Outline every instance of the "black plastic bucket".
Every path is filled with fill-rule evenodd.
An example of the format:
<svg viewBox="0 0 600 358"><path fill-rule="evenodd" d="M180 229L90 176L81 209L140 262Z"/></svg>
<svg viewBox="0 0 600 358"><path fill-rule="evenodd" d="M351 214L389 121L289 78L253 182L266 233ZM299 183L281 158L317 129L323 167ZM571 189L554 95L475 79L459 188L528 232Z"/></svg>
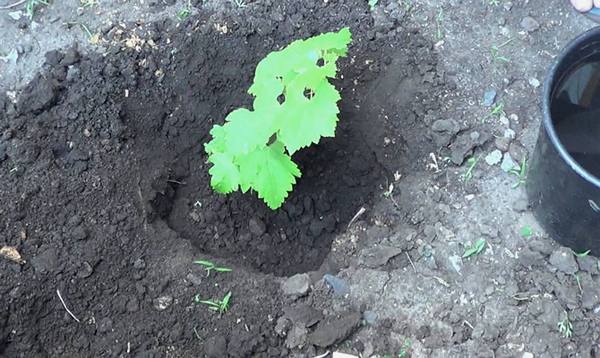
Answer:
<svg viewBox="0 0 600 358"><path fill-rule="evenodd" d="M550 70L544 83L543 102L543 120L535 150L532 156L527 181L527 191L531 207L538 221L553 239L577 252L583 252L590 250L593 255L600 256L600 133L600 112L591 112L576 100L571 100L573 91L572 76L579 76L586 62L600 62L600 26L584 33L571 42L556 59ZM600 74L593 84L583 82L577 92L586 94L586 103L600 103L600 91L588 90L600 82ZM578 113L585 113L586 119L582 120Z"/></svg>

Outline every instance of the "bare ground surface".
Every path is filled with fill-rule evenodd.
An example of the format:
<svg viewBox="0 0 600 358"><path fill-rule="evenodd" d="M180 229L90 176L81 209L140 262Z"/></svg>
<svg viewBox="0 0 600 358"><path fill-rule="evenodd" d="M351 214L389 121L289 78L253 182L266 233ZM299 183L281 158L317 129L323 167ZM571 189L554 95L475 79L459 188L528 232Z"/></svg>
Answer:
<svg viewBox="0 0 600 358"><path fill-rule="evenodd" d="M335 216L330 254L320 264L328 249L299 234L309 248L304 251L271 238L281 223L253 202L235 198L224 204L202 189L206 179L205 169L182 170L171 161L184 153L187 162L196 166L203 160L180 148L151 165L154 152L137 152L135 148L168 139L169 133L144 138L143 124L125 123L132 128L89 148L100 158L131 154L154 168L140 172L149 178L139 181L140 193L107 203L117 214L81 206L103 200L100 192L81 202L73 198L89 189L75 178L65 190L48 175L49 192L20 184L46 168L35 157L36 168L13 179L14 164L30 165L31 152L14 149L3 163L1 180L12 188L3 191L2 245L16 246L27 261L23 266L4 261L1 266L3 303L0 334L7 356L54 356L93 349L106 356L313 356L331 349L366 356L461 357L592 357L600 354L600 280L597 258L576 256L547 238L528 210L524 189L517 174L505 172L489 153L499 150L501 156L521 164L533 149L541 116L539 107L541 86L548 66L568 40L593 25L561 3L549 8L547 1L533 0L521 3L474 1L379 2L375 9L343 10L355 3L329 0L328 17L335 10L352 18L361 38L377 47L357 46L361 65L346 64L347 76L358 76L358 85L345 79L343 112L350 124L341 133L361 133L380 166L357 185L351 178L340 179L350 188L359 187L362 193L347 199L324 199L309 188L331 185L327 180L306 185L285 211L300 222L306 212L312 213L302 228L323 212ZM122 47L134 53L139 44L126 21L145 23L169 17L177 29L176 13L186 4L103 2L78 14L76 1L43 7L25 29L3 11L0 18L2 56L22 47L17 61L0 62L1 86L19 104L22 85L36 74L46 51L77 41L82 52L100 51L112 57L111 48ZM145 203L167 191L154 185L160 177L186 181L214 206L227 211L225 226L236 227L234 247L213 247L209 230L198 240L188 236L221 218L204 218L191 199L168 201L169 215L157 215L148 223ZM196 19L216 31L253 12L272 16L268 25L259 22L227 30L254 28L261 40L261 29L294 22L294 13L321 15L319 5L309 12L292 7L282 9L258 0L240 9L228 2L213 2L194 8L183 29ZM58 240L63 245L55 248L47 234L69 236L81 223L72 213L83 210L85 229L117 238L114 246L89 247L100 235L82 241ZM229 312L219 318L191 303L197 292L218 295L232 289L235 300ZM239 273L230 277L195 278L203 273L190 262L200 256L223 262ZM66 217L36 219L36 203L50 204L62 192L68 192ZM276 45L308 34L281 26L282 36L268 31L267 40L251 42L263 55ZM16 147L30 140L22 126L34 120L31 114L20 120L22 133L13 130L21 117L12 116L1 125L12 133L2 140ZM113 168L95 167L96 158L88 163L90 192L115 170L134 175L112 158ZM240 96L247 78L235 82L234 75L223 70L201 88L230 88ZM255 249L253 242L274 247L276 261L246 259L237 250ZM76 327L54 293L57 287L63 291L85 323ZM85 282L114 271L116 286L85 290ZM210 110L211 106L238 106L246 99L219 98L207 104L206 112L218 117L224 109ZM314 244L320 257L306 267L293 260L296 250L309 257ZM253 240L237 240L248 224L243 210L259 213L252 219ZM55 158L68 172L83 160L73 155ZM83 22L97 37L92 45L79 24L67 30L61 22ZM165 104L175 107L199 99L183 92ZM480 253L463 259L465 250L482 238L487 244ZM219 36L204 34L204 40L181 45L204 49ZM354 139L331 144L344 159ZM70 139L51 125L46 129L57 142ZM566 319L573 324L570 338L558 327ZM141 179L124 177L115 181L116 193L130 181ZM52 263L62 252L84 257ZM306 271L310 274L289 281L276 277ZM350 20L341 18L317 30L324 31ZM120 258L119 245L134 251L128 259ZM496 91L493 103L484 104L484 92ZM279 285L287 289L302 291L302 297L284 294ZM366 211L346 229L351 217L363 207ZM259 58L249 51L243 68ZM95 79L82 65L82 79ZM129 82L115 82L114 89L121 91ZM326 173L326 157L315 172ZM232 34L232 48L244 43ZM160 98L158 93L139 91L150 98ZM469 157L480 158L470 171ZM148 210L161 211L155 200ZM96 128L102 140L102 122ZM364 168L344 168L362 173ZM121 259L112 264L110 254ZM169 302L165 312L159 303ZM44 325L33 328L42 317ZM188 66L203 66L193 60Z"/></svg>

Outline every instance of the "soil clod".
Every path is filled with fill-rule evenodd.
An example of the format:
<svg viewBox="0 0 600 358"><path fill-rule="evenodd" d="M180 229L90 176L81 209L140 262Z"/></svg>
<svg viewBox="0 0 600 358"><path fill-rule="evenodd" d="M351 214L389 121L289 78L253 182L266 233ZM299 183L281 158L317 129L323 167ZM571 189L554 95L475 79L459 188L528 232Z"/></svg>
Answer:
<svg viewBox="0 0 600 358"><path fill-rule="evenodd" d="M354 330L360 325L361 318L361 314L357 312L347 312L339 316L326 318L326 319L318 324L316 328L309 336L310 343L320 347L328 347L343 340L355 331Z"/></svg>
<svg viewBox="0 0 600 358"><path fill-rule="evenodd" d="M303 296L307 294L309 290L311 281L308 274L304 273L305 274L297 274L285 280L282 284L282 289L285 295L297 297Z"/></svg>
<svg viewBox="0 0 600 358"><path fill-rule="evenodd" d="M560 248L551 253L549 260L550 264L558 270L566 274L572 275L576 273L579 268L576 261L574 256L571 250L566 248Z"/></svg>

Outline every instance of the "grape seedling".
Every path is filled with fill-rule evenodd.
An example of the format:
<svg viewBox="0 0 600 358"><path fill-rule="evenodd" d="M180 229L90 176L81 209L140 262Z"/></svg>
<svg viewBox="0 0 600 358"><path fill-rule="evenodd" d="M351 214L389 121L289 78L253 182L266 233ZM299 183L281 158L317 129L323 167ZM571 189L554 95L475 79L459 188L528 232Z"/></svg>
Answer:
<svg viewBox="0 0 600 358"><path fill-rule="evenodd" d="M241 107L228 114L223 125L215 125L210 132L212 140L204 145L212 166L209 170L212 188L219 193L227 194L239 189L244 193L251 189L273 210L280 207L302 173L290 157L298 150L319 142L321 137L334 137L338 119L340 94L328 79L337 76L337 58L346 55L352 34L347 27L337 32L326 33L304 40L296 40L282 50L269 53L257 66L253 84L248 91L254 98L252 111Z"/></svg>

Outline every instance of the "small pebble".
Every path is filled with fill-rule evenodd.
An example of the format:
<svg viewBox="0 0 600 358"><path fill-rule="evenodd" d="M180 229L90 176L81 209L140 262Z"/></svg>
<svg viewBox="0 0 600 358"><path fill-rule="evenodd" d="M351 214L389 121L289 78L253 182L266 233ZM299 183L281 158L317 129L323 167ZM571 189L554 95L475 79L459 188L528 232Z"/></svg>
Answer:
<svg viewBox="0 0 600 358"><path fill-rule="evenodd" d="M577 257L576 260L580 269L580 270L591 273L592 274L597 274L598 272L598 259L590 255L585 255L587 256Z"/></svg>
<svg viewBox="0 0 600 358"><path fill-rule="evenodd" d="M13 136L14 134L12 130L10 129L8 129L3 132L1 137L0 138L1 139L4 141L6 141L10 140Z"/></svg>
<svg viewBox="0 0 600 358"><path fill-rule="evenodd" d="M66 79L69 83L70 82L74 81L79 78L80 74L80 71L78 67L74 66L68 66Z"/></svg>
<svg viewBox="0 0 600 358"><path fill-rule="evenodd" d="M540 81L538 79L531 77L533 78L529 78L528 82L532 87L537 88L541 85Z"/></svg>
<svg viewBox="0 0 600 358"><path fill-rule="evenodd" d="M144 269L146 266L145 261L141 258L139 258L135 260L134 265L133 263L134 268L139 269Z"/></svg>
<svg viewBox="0 0 600 358"><path fill-rule="evenodd" d="M337 277L330 274L325 274L323 277L324 281L331 287L336 295L343 295L347 293L348 291L348 287L346 283L341 279Z"/></svg>
<svg viewBox="0 0 600 358"><path fill-rule="evenodd" d="M495 140L495 145L497 149L503 152L505 152L509 150L510 143L510 139L502 137L497 137Z"/></svg>
<svg viewBox="0 0 600 358"><path fill-rule="evenodd" d="M186 277L187 280L194 285L198 286L202 284L202 277L198 275L192 274L194 273L189 273Z"/></svg>
<svg viewBox="0 0 600 358"><path fill-rule="evenodd" d="M517 166L516 165L516 164L509 153L505 153L501 164L501 169L506 172L508 172Z"/></svg>
<svg viewBox="0 0 600 358"><path fill-rule="evenodd" d="M518 212L524 212L528 210L529 205L528 200L524 198L521 198L513 202L513 209Z"/></svg>
<svg viewBox="0 0 600 358"><path fill-rule="evenodd" d="M550 264L560 271L566 274L574 274L578 271L579 267L571 250L566 248L561 247L552 253L549 259Z"/></svg>
<svg viewBox="0 0 600 358"><path fill-rule="evenodd" d="M93 269L91 265L87 262L83 262L83 265L82 263L79 273L78 271L78 276L81 278L85 278L89 277L93 273Z"/></svg>
<svg viewBox="0 0 600 358"><path fill-rule="evenodd" d="M260 236L266 232L266 226L262 220L258 217L254 217L249 220L249 230L252 234L256 236Z"/></svg>
<svg viewBox="0 0 600 358"><path fill-rule="evenodd" d="M162 311L169 307L172 303L173 301L173 297L168 295L167 295L156 298L153 302L153 304L156 310Z"/></svg>
<svg viewBox="0 0 600 358"><path fill-rule="evenodd" d="M20 20L22 16L22 12L20 11L12 11L14 12L9 12L8 15L11 18L16 21Z"/></svg>
<svg viewBox="0 0 600 358"><path fill-rule="evenodd" d="M114 27L114 24L110 23L105 25L104 25L100 28L100 32L105 35Z"/></svg>
<svg viewBox="0 0 600 358"><path fill-rule="evenodd" d="M497 164L501 162L503 156L501 151L499 150L494 150L485 157L485 160L488 165L492 166Z"/></svg>
<svg viewBox="0 0 600 358"><path fill-rule="evenodd" d="M528 153L527 151L519 142L515 141L510 144L509 148L509 152L514 160L520 163L524 162L527 158L528 157Z"/></svg>
<svg viewBox="0 0 600 358"><path fill-rule="evenodd" d="M540 25L534 18L527 16L521 21L521 26L528 32L533 32L539 29Z"/></svg>
<svg viewBox="0 0 600 358"><path fill-rule="evenodd" d="M21 291L20 287L15 287L9 292L9 296L13 298L19 298L21 294L22 289Z"/></svg>
<svg viewBox="0 0 600 358"><path fill-rule="evenodd" d="M455 120L451 119L441 119L434 121L432 124L431 129L436 132L446 132L454 134L458 132L460 130L460 126L459 125Z"/></svg>
<svg viewBox="0 0 600 358"><path fill-rule="evenodd" d="M495 90L489 90L484 93L483 104L484 106L488 107L492 106L495 100L497 93Z"/></svg>
<svg viewBox="0 0 600 358"><path fill-rule="evenodd" d="M462 260L460 256L456 255L452 255L448 257L448 259L450 262L455 271L460 275L462 270Z"/></svg>
<svg viewBox="0 0 600 358"><path fill-rule="evenodd" d="M511 139L513 139L517 136L516 135L515 131L509 128L506 128L503 134L505 138L513 140Z"/></svg>
<svg viewBox="0 0 600 358"><path fill-rule="evenodd" d="M375 312L371 311L365 311L363 314L363 318L367 324L372 325L375 323L378 317L378 316Z"/></svg>
<svg viewBox="0 0 600 358"><path fill-rule="evenodd" d="M5 56L0 56L0 61L16 64L19 57L19 56L18 52L16 48L14 48Z"/></svg>
<svg viewBox="0 0 600 358"><path fill-rule="evenodd" d="M310 283L311 283L309 275L305 273L301 274L297 274L286 279L282 284L282 289L285 295L292 296L300 297L306 295L310 288Z"/></svg>

